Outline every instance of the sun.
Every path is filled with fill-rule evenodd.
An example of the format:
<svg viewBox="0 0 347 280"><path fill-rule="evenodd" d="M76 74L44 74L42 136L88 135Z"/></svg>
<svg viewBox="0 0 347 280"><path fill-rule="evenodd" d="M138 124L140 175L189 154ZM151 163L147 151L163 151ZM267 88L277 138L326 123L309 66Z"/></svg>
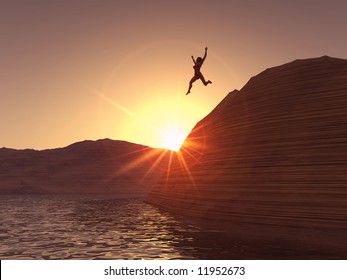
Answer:
<svg viewBox="0 0 347 280"><path fill-rule="evenodd" d="M177 151L179 150L185 139L184 135L178 131L175 127L171 127L164 130L162 136L162 147L170 150Z"/></svg>

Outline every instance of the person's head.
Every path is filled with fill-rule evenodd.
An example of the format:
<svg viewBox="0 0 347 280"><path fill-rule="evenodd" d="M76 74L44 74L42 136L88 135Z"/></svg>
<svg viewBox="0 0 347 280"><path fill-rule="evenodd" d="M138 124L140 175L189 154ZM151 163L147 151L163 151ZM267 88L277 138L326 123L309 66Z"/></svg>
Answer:
<svg viewBox="0 0 347 280"><path fill-rule="evenodd" d="M201 63L202 62L202 58L201 57L197 57L196 61L197 63Z"/></svg>

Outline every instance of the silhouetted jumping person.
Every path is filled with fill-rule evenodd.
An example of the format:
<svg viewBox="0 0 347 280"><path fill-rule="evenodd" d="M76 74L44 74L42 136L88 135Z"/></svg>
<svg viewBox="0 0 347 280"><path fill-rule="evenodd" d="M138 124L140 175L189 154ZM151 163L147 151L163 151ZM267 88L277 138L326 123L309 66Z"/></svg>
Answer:
<svg viewBox="0 0 347 280"><path fill-rule="evenodd" d="M195 60L193 56L192 57L194 64L193 69L194 67L194 75L192 79L190 81L188 90L186 94L187 95L189 94L194 82L199 79L202 81L205 86L206 86L212 82L209 80L206 82L204 77L200 71L200 69L202 65L206 58L207 54L207 48L208 50L207 46L205 49L205 53L203 58L199 57Z"/></svg>

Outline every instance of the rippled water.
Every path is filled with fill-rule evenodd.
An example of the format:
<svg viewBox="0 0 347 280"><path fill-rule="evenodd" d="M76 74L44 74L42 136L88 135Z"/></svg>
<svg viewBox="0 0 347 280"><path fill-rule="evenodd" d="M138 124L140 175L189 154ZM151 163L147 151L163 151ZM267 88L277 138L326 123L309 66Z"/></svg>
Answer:
<svg viewBox="0 0 347 280"><path fill-rule="evenodd" d="M338 259L346 253L323 252L318 248L305 247L301 245L297 248L285 244L272 242L268 244L257 241L247 241L233 238L229 232L223 232L222 227L210 227L180 217L171 215L143 202L142 199L124 199L108 197L81 196L0 196L0 259L312 259Z"/></svg>
<svg viewBox="0 0 347 280"><path fill-rule="evenodd" d="M200 235L202 231L199 227L191 225L155 208L150 205L143 203L141 199L122 199L63 196L0 196L1 209L0 218L0 259L184 259L207 258L206 252L210 252L213 248L201 248L195 244L196 240L196 234Z"/></svg>

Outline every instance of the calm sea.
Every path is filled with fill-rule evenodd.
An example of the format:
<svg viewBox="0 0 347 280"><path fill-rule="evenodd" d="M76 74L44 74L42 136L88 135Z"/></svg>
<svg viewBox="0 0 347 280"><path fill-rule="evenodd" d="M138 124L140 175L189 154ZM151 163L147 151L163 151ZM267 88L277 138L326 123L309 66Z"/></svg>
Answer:
<svg viewBox="0 0 347 280"><path fill-rule="evenodd" d="M230 247L223 254L223 248L224 239L214 236L220 232L200 228L145 203L140 199L118 199L109 197L73 196L0 196L0 259L207 259L224 257L229 258ZM214 244L216 239L221 239L221 246Z"/></svg>

